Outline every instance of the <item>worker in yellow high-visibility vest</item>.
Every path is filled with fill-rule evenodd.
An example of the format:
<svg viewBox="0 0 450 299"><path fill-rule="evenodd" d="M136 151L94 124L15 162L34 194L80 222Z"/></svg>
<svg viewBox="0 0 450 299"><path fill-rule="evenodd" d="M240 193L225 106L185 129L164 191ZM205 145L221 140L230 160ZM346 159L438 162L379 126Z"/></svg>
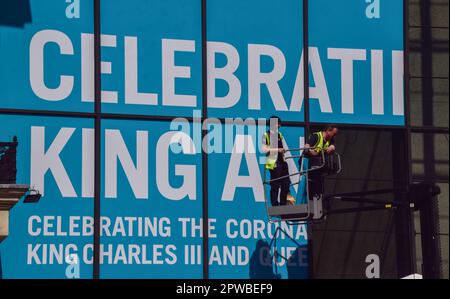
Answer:
<svg viewBox="0 0 450 299"><path fill-rule="evenodd" d="M288 166L285 160L284 154L286 151L283 144L284 137L279 130L281 126L281 119L275 115L269 118L269 129L262 137L262 150L266 155L266 161L265 168L269 170L271 182L270 198L272 206L285 205L287 204L287 196L289 192L290 182L289 176L275 181L271 181L274 179L289 175ZM278 194L279 196L279 202L278 199Z"/></svg>
<svg viewBox="0 0 450 299"><path fill-rule="evenodd" d="M321 130L313 133L310 136L307 143L305 144L305 148L309 148L311 149L305 149L304 155L309 158L309 169L322 165L322 151L325 151L325 154L332 154L336 149L334 143L335 143L335 139L338 133L338 128L334 125L327 125ZM322 176L323 172L319 170L315 171L311 171L309 174L309 198L313 200L313 196L318 196L323 194L323 182Z"/></svg>

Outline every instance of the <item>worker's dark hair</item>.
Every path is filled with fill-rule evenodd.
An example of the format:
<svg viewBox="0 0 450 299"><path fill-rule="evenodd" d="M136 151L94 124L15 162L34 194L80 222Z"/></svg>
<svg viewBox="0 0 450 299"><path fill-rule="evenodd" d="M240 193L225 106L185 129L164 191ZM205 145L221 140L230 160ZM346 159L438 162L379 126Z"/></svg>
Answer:
<svg viewBox="0 0 450 299"><path fill-rule="evenodd" d="M270 116L272 117L268 118L267 122L269 125L271 120L276 120L278 123L279 124L283 123L282 122L280 117L276 116Z"/></svg>
<svg viewBox="0 0 450 299"><path fill-rule="evenodd" d="M325 131L330 131L336 128L336 129L338 128L337 125L333 124L328 124L324 126L323 129Z"/></svg>

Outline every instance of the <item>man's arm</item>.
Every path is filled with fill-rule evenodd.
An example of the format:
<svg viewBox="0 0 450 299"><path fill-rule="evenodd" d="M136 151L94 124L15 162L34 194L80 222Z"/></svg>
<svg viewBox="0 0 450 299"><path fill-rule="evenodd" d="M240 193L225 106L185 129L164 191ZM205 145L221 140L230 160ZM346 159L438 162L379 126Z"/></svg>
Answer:
<svg viewBox="0 0 450 299"><path fill-rule="evenodd" d="M317 143L318 139L318 137L316 134L312 134L314 135L311 135L308 141L305 145L305 153L310 155L313 156L317 156L318 154L318 152L313 149L310 149Z"/></svg>
<svg viewBox="0 0 450 299"><path fill-rule="evenodd" d="M263 135L262 140L262 149L263 153L269 153L270 151L270 154L275 154L279 152L284 153L285 151L285 149L283 148L272 147L266 144L266 140L265 135Z"/></svg>
<svg viewBox="0 0 450 299"><path fill-rule="evenodd" d="M333 153L335 151L335 147L333 144L329 146L326 151L327 154Z"/></svg>
<svg viewBox="0 0 450 299"><path fill-rule="evenodd" d="M326 151L327 154L329 154L333 153L336 149L334 144L335 142L334 138L332 138L330 142L330 144Z"/></svg>
<svg viewBox="0 0 450 299"><path fill-rule="evenodd" d="M304 147L305 147L304 153L305 151L305 153L310 155L313 156L317 156L318 154L313 148L312 150L310 144L306 143Z"/></svg>

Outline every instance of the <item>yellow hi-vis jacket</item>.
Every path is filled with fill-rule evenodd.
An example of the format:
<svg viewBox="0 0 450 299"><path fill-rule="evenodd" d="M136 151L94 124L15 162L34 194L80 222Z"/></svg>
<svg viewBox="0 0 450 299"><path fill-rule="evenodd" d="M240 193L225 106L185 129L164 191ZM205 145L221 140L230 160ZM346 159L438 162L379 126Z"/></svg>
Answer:
<svg viewBox="0 0 450 299"><path fill-rule="evenodd" d="M275 156L269 152L266 159L265 168L271 170L275 169L276 167L276 163L278 156L278 152ZM266 145L270 147L270 137L268 133L266 131L265 133ZM282 132L278 132L279 135L282 141L283 141L283 135L280 133Z"/></svg>
<svg viewBox="0 0 450 299"><path fill-rule="evenodd" d="M325 143L325 140L321 131L313 133L316 134L318 136L318 140L314 146L313 145L315 151L319 154L320 154L322 150L327 150L330 144L330 141L326 141Z"/></svg>

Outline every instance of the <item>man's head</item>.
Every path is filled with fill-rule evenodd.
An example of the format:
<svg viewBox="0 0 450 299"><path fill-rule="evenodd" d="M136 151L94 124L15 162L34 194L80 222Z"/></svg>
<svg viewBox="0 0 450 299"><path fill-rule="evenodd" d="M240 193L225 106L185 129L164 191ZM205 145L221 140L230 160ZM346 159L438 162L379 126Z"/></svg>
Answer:
<svg viewBox="0 0 450 299"><path fill-rule="evenodd" d="M338 129L336 125L326 125L324 129L324 136L325 140L330 140L338 135Z"/></svg>
<svg viewBox="0 0 450 299"><path fill-rule="evenodd" d="M274 130L272 131L278 130L281 126L281 119L277 116L271 116L269 119L269 124L270 130Z"/></svg>

